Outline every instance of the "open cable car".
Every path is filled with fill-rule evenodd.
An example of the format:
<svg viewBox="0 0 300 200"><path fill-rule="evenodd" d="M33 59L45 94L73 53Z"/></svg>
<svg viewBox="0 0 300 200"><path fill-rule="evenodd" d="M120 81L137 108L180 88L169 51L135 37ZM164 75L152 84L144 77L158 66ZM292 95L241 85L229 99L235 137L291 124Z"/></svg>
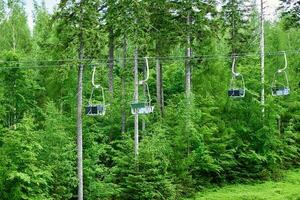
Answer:
<svg viewBox="0 0 300 200"><path fill-rule="evenodd" d="M106 107L107 107L105 103L105 95L103 87L99 84L95 84L95 78L96 70L96 66L93 67L92 82L92 89L88 105L86 108L86 115L89 116L104 116L106 112ZM94 99L94 95L96 91L99 91L101 94L101 100L95 101Z"/></svg>
<svg viewBox="0 0 300 200"><path fill-rule="evenodd" d="M145 57L146 67L146 79L144 80L139 81L138 85L140 86L141 85L145 87L145 90L143 90L145 99L144 101L140 101L131 103L131 113L134 114L149 114L153 112L154 108L155 107L151 105L151 98L149 90L149 86L148 86L147 82L149 78L149 64L148 59L149 58Z"/></svg>
<svg viewBox="0 0 300 200"><path fill-rule="evenodd" d="M246 93L246 91L244 79L242 74L235 72L236 62L236 56L233 57L232 70L232 77L230 81L230 84L228 92L228 96L232 98L244 98Z"/></svg>
<svg viewBox="0 0 300 200"><path fill-rule="evenodd" d="M288 77L286 70L287 70L288 64L286 53L287 52L283 52L285 61L285 67L282 69L280 69L275 72L272 84L272 96L286 96L290 94L289 82ZM283 82L279 82L278 80L280 76L283 77L284 81Z"/></svg>

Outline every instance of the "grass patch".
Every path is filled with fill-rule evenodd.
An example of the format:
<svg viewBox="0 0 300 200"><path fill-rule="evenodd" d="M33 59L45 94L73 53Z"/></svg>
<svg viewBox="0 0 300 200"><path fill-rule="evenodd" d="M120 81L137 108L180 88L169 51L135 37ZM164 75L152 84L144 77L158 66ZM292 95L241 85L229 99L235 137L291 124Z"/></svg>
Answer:
<svg viewBox="0 0 300 200"><path fill-rule="evenodd" d="M270 181L265 182L260 184L248 185L241 185L241 184L226 186L221 188L215 189L209 189L197 194L193 199L196 200L300 200L300 170L294 170L286 172L285 177L281 180L276 182Z"/></svg>

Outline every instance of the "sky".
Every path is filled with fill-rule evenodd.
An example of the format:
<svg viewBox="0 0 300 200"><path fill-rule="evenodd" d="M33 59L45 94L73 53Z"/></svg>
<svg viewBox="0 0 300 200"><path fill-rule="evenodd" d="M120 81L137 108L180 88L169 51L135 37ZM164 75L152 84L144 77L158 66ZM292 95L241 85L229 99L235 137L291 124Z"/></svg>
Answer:
<svg viewBox="0 0 300 200"><path fill-rule="evenodd" d="M279 0L265 0L266 12L266 17L267 19L272 20L276 19L277 15L276 10L279 6ZM26 10L28 17L28 22L31 29L32 31L33 25L33 17L32 13L33 7L33 0L25 0L25 4ZM46 6L46 8L50 11L48 12L52 12L55 6L58 4L59 0L45 0ZM42 0L38 0L40 1Z"/></svg>
<svg viewBox="0 0 300 200"><path fill-rule="evenodd" d="M33 27L33 0L26 0L24 1L25 3L25 7L28 18L28 23L32 31ZM56 5L58 4L59 0L45 0L46 6L46 7L49 11L51 13ZM38 0L38 2L41 2L41 0Z"/></svg>
<svg viewBox="0 0 300 200"><path fill-rule="evenodd" d="M278 15L277 16L277 11L276 11L277 9L280 5L280 1L278 0L265 0L266 12L266 18L272 20L276 19Z"/></svg>

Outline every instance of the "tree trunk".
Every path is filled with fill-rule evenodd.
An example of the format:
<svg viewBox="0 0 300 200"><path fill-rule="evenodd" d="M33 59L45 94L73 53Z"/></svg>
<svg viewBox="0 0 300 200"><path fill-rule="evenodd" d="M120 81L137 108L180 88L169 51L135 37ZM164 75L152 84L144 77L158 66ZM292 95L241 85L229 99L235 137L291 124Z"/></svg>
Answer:
<svg viewBox="0 0 300 200"><path fill-rule="evenodd" d="M77 162L78 172L78 179L79 183L78 188L78 200L83 200L83 147L82 128L82 103L83 83L83 64L84 63L80 62L78 72L78 80L77 99L77 154L78 158ZM83 49L82 32L81 34L80 42L79 57L80 61L84 60L83 59L84 53Z"/></svg>
<svg viewBox="0 0 300 200"><path fill-rule="evenodd" d="M187 140L187 153L189 156L190 150L190 129L191 121L190 117L191 105L191 75L192 77L191 65L190 61L192 52L191 47L191 37L189 31L187 34L187 47L186 51L185 68L185 88L187 104L186 114L187 118L187 124L186 128L187 128L186 132ZM190 12L187 17L187 26L189 27L191 23L191 21Z"/></svg>
<svg viewBox="0 0 300 200"><path fill-rule="evenodd" d="M236 23L233 13L231 19L232 24L231 31L231 56L236 56L237 52L236 48L237 44L236 37ZM235 7L233 0L231 3L232 9L231 11L232 13L235 8L234 5ZM236 72L236 64L234 67L234 71ZM231 67L233 63L233 58L231 61Z"/></svg>
<svg viewBox="0 0 300 200"><path fill-rule="evenodd" d="M124 71L126 67L127 49L127 44L126 37L124 37L123 46L123 61L122 65L123 71L121 79L122 95L122 107L121 105L122 112L121 117L122 123L122 127L121 130L123 135L126 131L126 98L126 81Z"/></svg>
<svg viewBox="0 0 300 200"><path fill-rule="evenodd" d="M16 80L14 80L14 87L13 91L15 92L13 92L15 96L15 98L13 110L13 129L16 130L17 128L17 100L16 96L17 92L16 89L17 85L16 84Z"/></svg>
<svg viewBox="0 0 300 200"><path fill-rule="evenodd" d="M281 120L281 116L279 114L277 117L278 129L279 137L281 134L281 122L282 124Z"/></svg>
<svg viewBox="0 0 300 200"><path fill-rule="evenodd" d="M147 102L149 100L148 97L146 83L144 83L143 86L143 91ZM145 80L147 75L146 72L147 74L146 63L144 63L143 66L143 79ZM146 123L144 118L142 118L142 132L143 134L146 128Z"/></svg>
<svg viewBox="0 0 300 200"><path fill-rule="evenodd" d="M187 59L185 61L185 88L186 94L188 101L189 105L190 104L191 88L191 66L190 62L191 54L191 38L190 33L188 33L187 38L187 44L186 55ZM190 26L191 20L190 14L188 14L187 21L187 25Z"/></svg>
<svg viewBox="0 0 300 200"><path fill-rule="evenodd" d="M264 42L265 44L264 21L264 0L261 0L261 15L260 19L261 27L261 39L260 43L261 57L261 92L261 97L262 115L264 119L265 113L265 68L264 70L265 62L265 49Z"/></svg>
<svg viewBox="0 0 300 200"><path fill-rule="evenodd" d="M12 29L13 29L12 33L13 45L13 52L16 52L16 33L14 24L12 24Z"/></svg>
<svg viewBox="0 0 300 200"><path fill-rule="evenodd" d="M13 51L15 54L16 50L16 33L14 23L14 19L12 19L12 35ZM13 129L16 130L17 128L17 115L16 100L15 103L13 110L14 109L13 125ZM16 89L16 84L14 84L14 89Z"/></svg>
<svg viewBox="0 0 300 200"><path fill-rule="evenodd" d="M156 83L157 97L157 101L159 108L160 116L163 117L164 111L164 105L163 88L163 84L162 69L162 65L159 58L157 58L156 61Z"/></svg>
<svg viewBox="0 0 300 200"><path fill-rule="evenodd" d="M109 29L109 60L109 90L111 97L113 97L114 89L114 77L113 73L114 69L114 51L115 47L114 40L114 32L111 26Z"/></svg>
<svg viewBox="0 0 300 200"><path fill-rule="evenodd" d="M134 102L137 103L138 101L139 93L138 89L139 85L138 74L138 50L139 49L135 48L134 53ZM134 116L134 145L135 159L138 160L139 144L139 117L137 112Z"/></svg>
<svg viewBox="0 0 300 200"><path fill-rule="evenodd" d="M78 72L77 94L77 166L78 186L78 200L83 200L83 144L82 123L82 117L83 89L83 67L84 49L83 34L83 30L81 29L79 38L80 44L78 55L80 60ZM83 10L81 5L81 9L80 12L82 18L83 16ZM83 0L80 2L82 3L84 1Z"/></svg>

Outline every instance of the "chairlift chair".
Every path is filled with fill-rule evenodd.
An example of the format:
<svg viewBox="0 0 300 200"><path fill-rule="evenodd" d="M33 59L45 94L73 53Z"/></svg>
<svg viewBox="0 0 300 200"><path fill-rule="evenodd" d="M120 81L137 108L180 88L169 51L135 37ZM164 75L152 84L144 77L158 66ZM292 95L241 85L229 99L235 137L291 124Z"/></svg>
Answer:
<svg viewBox="0 0 300 200"><path fill-rule="evenodd" d="M287 57L285 52L283 52L285 61L285 67L282 69L280 69L275 72L272 84L272 96L286 96L290 94L289 82L288 77L286 70L288 66ZM278 77L281 75L283 75L284 79L285 79L284 84L282 83L278 83Z"/></svg>
<svg viewBox="0 0 300 200"><path fill-rule="evenodd" d="M107 107L105 103L105 95L103 87L99 84L95 84L95 79L96 67L93 68L92 83L92 89L89 101L88 106L86 106L86 115L89 116L104 116L106 112L106 107ZM93 101L94 97L93 98L95 89L96 90L100 90L102 96L102 100L97 102L95 102Z"/></svg>
<svg viewBox="0 0 300 200"><path fill-rule="evenodd" d="M105 113L105 107L102 105L88 105L86 108L86 114L89 116L99 116L97 115L103 116Z"/></svg>
<svg viewBox="0 0 300 200"><path fill-rule="evenodd" d="M149 114L153 112L154 110L154 106L151 105L151 100L148 84L146 83L142 83L146 85L146 93L148 94L144 96L146 96L146 100L141 102L135 102L131 103L131 110L132 114Z"/></svg>
<svg viewBox="0 0 300 200"><path fill-rule="evenodd" d="M286 96L290 94L290 89L287 87L275 87L277 88L273 88L272 91L272 95L275 96Z"/></svg>
<svg viewBox="0 0 300 200"><path fill-rule="evenodd" d="M131 113L134 114L149 114L153 112L154 110L154 106L151 105L151 98L149 90L149 86L148 86L147 82L149 78L149 66L148 59L149 58L145 57L146 65L146 79L141 81L139 81L138 85L141 85L146 86L146 90L145 92L144 90L144 95L146 98L146 100L144 101L140 101L131 103ZM145 93L146 92L146 95Z"/></svg>
<svg viewBox="0 0 300 200"><path fill-rule="evenodd" d="M232 72L232 77L230 83L229 89L228 92L228 96L232 98L244 98L246 93L246 91L244 79L242 74L235 72L236 58L236 56L233 57Z"/></svg>
<svg viewBox="0 0 300 200"><path fill-rule="evenodd" d="M154 106L151 106L151 104L144 102L140 102L136 103L132 103L131 106L131 110L132 114L148 114L153 112L154 108Z"/></svg>

